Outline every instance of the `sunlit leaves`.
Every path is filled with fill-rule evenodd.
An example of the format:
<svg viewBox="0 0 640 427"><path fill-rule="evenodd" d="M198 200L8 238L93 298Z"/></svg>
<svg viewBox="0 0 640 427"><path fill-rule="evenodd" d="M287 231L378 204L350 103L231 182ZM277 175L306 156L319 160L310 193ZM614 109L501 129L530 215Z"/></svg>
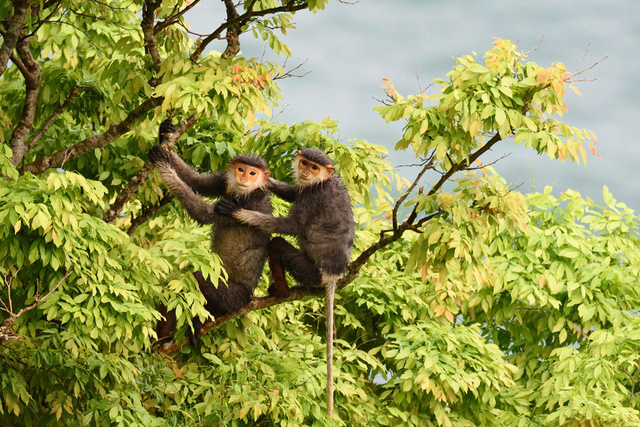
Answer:
<svg viewBox="0 0 640 427"><path fill-rule="evenodd" d="M552 158L586 162L586 154L582 144L587 141L595 154L595 136L587 131L582 131L557 121L545 115L561 115L566 109L564 102L565 82L572 77L561 63L557 63L546 69L526 60L526 54L517 51L515 45L505 40L496 40L494 48L486 53L484 65L477 62L475 55L468 55L458 58L455 66L447 75L447 80L435 80L440 86L440 93L401 97L389 81L383 86L392 103L376 109L387 122L405 119L403 138L396 145L396 149L405 149L410 146L416 155L426 157L433 155L438 165L445 171L468 158L485 143L485 136L499 135L501 140L514 135L516 143L526 141L527 148L533 148L539 153L546 153Z"/></svg>

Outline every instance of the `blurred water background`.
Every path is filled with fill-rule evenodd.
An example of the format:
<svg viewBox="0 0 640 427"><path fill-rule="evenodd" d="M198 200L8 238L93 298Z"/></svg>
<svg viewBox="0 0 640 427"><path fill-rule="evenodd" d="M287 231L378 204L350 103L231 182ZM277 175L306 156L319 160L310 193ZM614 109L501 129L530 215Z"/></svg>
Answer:
<svg viewBox="0 0 640 427"><path fill-rule="evenodd" d="M402 175L410 179L417 173L416 169L402 166L416 162L411 152L394 152L395 143L402 135L401 124L386 124L373 110L384 97L382 77L391 79L401 95L417 94L431 83L433 78L443 78L453 65L455 57L477 52L479 59L490 48L495 37L516 41L521 51L531 51L528 59L546 67L555 62L563 62L569 71L579 71L607 58L579 77L594 80L577 83L580 97L569 90L566 100L569 110L562 118L567 123L596 132L601 159L590 155L585 166L553 160L507 141L499 143L483 161L487 163L509 154L492 167L520 191L541 190L547 185L553 185L555 195L571 188L598 202L602 201L602 188L605 184L618 200L640 212L639 179L640 142L638 127L640 121L640 1L636 0L448 0L361 0L349 5L332 0L326 9L315 14L306 11L298 12L293 19L297 27L280 39L292 49L293 56L286 61L288 69L305 62L297 74L309 73L304 77L280 80L284 98L273 120L290 123L308 120L320 121L326 117L339 121L342 140L357 138L385 146L390 152L390 159ZM209 33L225 14L221 1L209 1L197 7L198 13L186 17L194 32ZM248 34L241 38L244 56L270 59L282 64L286 59L266 52L263 44ZM430 176L423 185L428 185L438 177ZM222 42L213 49L224 50Z"/></svg>

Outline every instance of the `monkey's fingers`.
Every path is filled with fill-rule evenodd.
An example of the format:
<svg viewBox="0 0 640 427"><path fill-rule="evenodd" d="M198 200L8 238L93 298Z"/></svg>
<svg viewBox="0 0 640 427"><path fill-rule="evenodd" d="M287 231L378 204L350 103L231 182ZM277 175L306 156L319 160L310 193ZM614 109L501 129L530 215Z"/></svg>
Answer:
<svg viewBox="0 0 640 427"><path fill-rule="evenodd" d="M155 164L160 163L170 163L170 159L168 155L159 145L154 145L150 150L148 154L150 161Z"/></svg>
<svg viewBox="0 0 640 427"><path fill-rule="evenodd" d="M233 216L233 213L241 209L241 207L236 201L226 198L217 202L214 207L214 212L222 215L229 216Z"/></svg>

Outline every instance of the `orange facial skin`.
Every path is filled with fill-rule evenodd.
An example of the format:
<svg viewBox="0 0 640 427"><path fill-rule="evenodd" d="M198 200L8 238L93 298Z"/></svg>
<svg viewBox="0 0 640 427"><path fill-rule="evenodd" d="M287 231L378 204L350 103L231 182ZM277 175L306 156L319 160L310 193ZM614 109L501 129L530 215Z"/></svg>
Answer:
<svg viewBox="0 0 640 427"><path fill-rule="evenodd" d="M227 169L229 181L234 193L239 194L248 194L258 189L266 186L270 172L257 167L241 163L231 163Z"/></svg>
<svg viewBox="0 0 640 427"><path fill-rule="evenodd" d="M298 154L294 162L294 167L299 185L304 187L307 186L322 182L330 178L334 171L334 167L330 165L321 165L311 161Z"/></svg>

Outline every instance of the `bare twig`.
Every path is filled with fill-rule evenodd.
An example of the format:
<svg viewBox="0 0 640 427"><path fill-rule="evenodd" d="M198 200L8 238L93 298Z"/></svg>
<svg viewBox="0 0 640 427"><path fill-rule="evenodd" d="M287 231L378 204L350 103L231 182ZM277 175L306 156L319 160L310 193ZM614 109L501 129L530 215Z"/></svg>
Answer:
<svg viewBox="0 0 640 427"><path fill-rule="evenodd" d="M62 114L75 99L77 96L77 88L87 88L90 86L78 85L74 85L71 89L69 94L62 105L57 108L38 132L32 137L27 146L27 152L31 150L33 147L46 132L57 118Z"/></svg>
<svg viewBox="0 0 640 427"><path fill-rule="evenodd" d="M416 177L413 182L407 190L397 201L393 209L392 222L394 231L398 229L397 218L397 214L399 209L402 204L417 185L420 180L425 173L429 170L433 168L433 160L429 160L424 163L422 169Z"/></svg>
<svg viewBox="0 0 640 427"><path fill-rule="evenodd" d="M308 59L305 60L305 61L287 71L285 71L283 75L278 73L275 77L274 75L273 80L277 80L294 77L297 78L302 78L306 76L312 72L310 71L303 73L305 74L299 75L293 74L294 71L298 70L307 63ZM286 65L286 60L284 65L285 67Z"/></svg>
<svg viewBox="0 0 640 427"><path fill-rule="evenodd" d="M531 53L538 50L541 45L543 42L545 36L543 34L542 36L538 43L530 50L525 53L527 56Z"/></svg>
<svg viewBox="0 0 640 427"><path fill-rule="evenodd" d="M11 287L11 283L15 278L17 271L8 282L5 275L5 279L8 290L8 306L2 301L3 308L0 308L1 309L9 314L9 316L0 327L0 340L21 339L21 338L17 336L13 330L13 326L18 318L25 313L34 309L52 295L70 275L72 271L73 265L70 265L67 269L64 275L52 289L47 294L42 297L36 294L34 303L27 307L23 308L16 313L13 313L13 309L10 291Z"/></svg>
<svg viewBox="0 0 640 427"><path fill-rule="evenodd" d="M592 69L608 58L608 56L605 56L588 67L579 70L571 74L568 78L569 80L573 82L580 81L587 81L582 79L578 80L575 80L574 77ZM595 80L595 77L594 79L590 79L590 81Z"/></svg>

